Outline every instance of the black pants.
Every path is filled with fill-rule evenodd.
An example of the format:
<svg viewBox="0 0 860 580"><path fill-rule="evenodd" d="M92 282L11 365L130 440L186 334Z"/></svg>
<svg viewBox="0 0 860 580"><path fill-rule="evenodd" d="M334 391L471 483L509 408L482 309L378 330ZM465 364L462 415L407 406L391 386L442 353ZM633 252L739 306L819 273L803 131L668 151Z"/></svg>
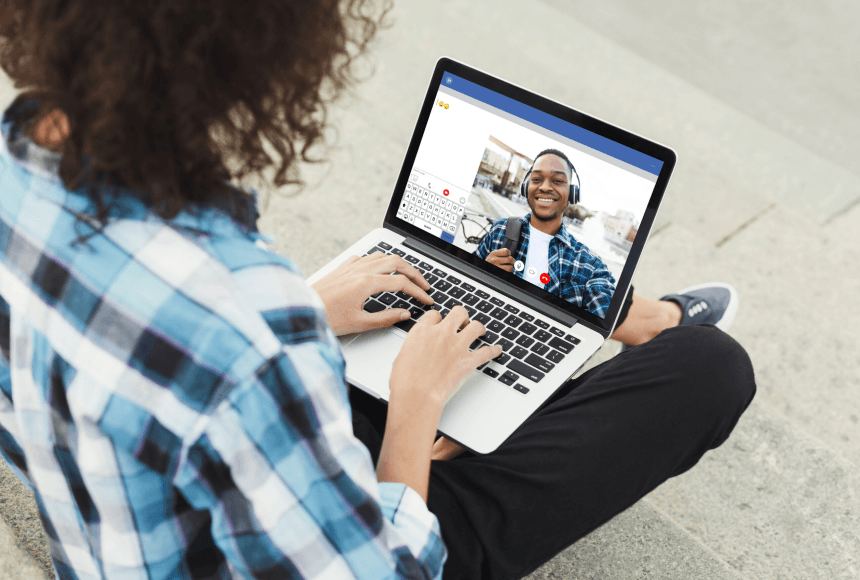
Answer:
<svg viewBox="0 0 860 580"><path fill-rule="evenodd" d="M456 459L432 463L428 499L429 508L438 517L449 556L444 568L444 579L511 579L523 577L642 498L666 480L693 467L706 452L724 443L756 392L754 373L748 356L738 343L712 325L693 325L667 329L651 341L628 350L566 384L495 451L486 455L465 454ZM385 406L355 389L351 392L356 436L367 444L376 462L384 426Z"/></svg>

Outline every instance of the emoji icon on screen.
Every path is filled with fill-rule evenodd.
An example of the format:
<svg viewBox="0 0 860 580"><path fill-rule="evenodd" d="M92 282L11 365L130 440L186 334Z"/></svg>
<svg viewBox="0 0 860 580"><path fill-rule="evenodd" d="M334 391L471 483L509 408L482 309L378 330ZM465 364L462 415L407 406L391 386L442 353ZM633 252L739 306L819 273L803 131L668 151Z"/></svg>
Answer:
<svg viewBox="0 0 860 580"><path fill-rule="evenodd" d="M550 276L546 273L542 273L540 276L540 281L544 284L548 284L550 281Z"/></svg>
<svg viewBox="0 0 860 580"><path fill-rule="evenodd" d="M443 194L444 196L448 196L450 192L449 191L448 189L444 189L443 192Z"/></svg>
<svg viewBox="0 0 860 580"><path fill-rule="evenodd" d="M439 101L438 105L441 107L445 105L444 104L443 101Z"/></svg>
<svg viewBox="0 0 860 580"><path fill-rule="evenodd" d="M444 104L444 108L447 109L449 108L449 104L445 103L447 104Z"/></svg>

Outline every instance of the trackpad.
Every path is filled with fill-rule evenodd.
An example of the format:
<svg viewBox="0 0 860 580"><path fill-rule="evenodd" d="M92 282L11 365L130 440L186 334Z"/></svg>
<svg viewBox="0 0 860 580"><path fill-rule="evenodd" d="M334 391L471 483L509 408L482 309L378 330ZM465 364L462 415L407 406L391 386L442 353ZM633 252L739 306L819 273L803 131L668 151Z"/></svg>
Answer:
<svg viewBox="0 0 860 580"><path fill-rule="evenodd" d="M387 328L363 333L350 342L344 350L346 361L346 370L349 381L359 386L371 390L387 401L389 397L389 380L393 363L405 339Z"/></svg>

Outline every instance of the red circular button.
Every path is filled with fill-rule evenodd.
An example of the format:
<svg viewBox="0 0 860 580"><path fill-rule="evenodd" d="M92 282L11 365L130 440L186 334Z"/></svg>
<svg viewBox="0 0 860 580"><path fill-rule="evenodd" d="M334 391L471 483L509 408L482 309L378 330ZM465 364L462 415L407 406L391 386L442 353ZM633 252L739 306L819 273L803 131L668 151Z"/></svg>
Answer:
<svg viewBox="0 0 860 580"><path fill-rule="evenodd" d="M444 189L443 191L443 195L448 196L450 192L449 191L448 189Z"/></svg>
<svg viewBox="0 0 860 580"><path fill-rule="evenodd" d="M540 281L544 284L548 284L550 281L550 276L546 273L542 273L540 276Z"/></svg>

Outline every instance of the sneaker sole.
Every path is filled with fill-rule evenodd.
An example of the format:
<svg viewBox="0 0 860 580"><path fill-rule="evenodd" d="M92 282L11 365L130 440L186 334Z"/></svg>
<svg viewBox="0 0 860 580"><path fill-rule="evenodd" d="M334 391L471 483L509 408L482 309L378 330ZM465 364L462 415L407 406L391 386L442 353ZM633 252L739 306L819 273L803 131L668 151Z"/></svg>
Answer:
<svg viewBox="0 0 860 580"><path fill-rule="evenodd" d="M695 285L684 289L674 293L679 295L700 289L718 287L727 289L730 293L730 300L722 317L715 324L719 329L725 332L729 329L734 319L738 309L739 303L739 297L737 292L734 287L728 284L714 282Z"/></svg>

